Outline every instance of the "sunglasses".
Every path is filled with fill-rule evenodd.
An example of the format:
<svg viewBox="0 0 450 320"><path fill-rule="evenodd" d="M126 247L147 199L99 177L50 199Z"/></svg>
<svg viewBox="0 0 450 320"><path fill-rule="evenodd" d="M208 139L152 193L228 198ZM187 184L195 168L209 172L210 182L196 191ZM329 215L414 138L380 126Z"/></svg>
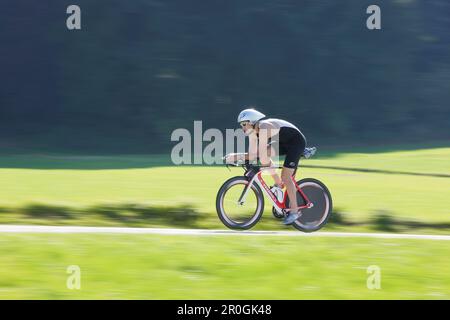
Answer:
<svg viewBox="0 0 450 320"><path fill-rule="evenodd" d="M243 121L245 122L240 122L241 127L245 127L249 122L247 121Z"/></svg>

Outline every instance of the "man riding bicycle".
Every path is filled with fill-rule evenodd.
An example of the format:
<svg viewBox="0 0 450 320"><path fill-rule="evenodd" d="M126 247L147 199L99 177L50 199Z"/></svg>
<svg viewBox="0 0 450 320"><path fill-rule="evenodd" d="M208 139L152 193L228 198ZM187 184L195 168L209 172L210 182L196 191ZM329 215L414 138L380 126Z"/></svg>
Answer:
<svg viewBox="0 0 450 320"><path fill-rule="evenodd" d="M291 224L299 218L301 214L297 207L297 190L295 184L291 178L295 173L300 158L306 147L306 139L300 130L294 125L287 121L279 119L268 118L262 113L254 109L245 109L239 113L237 121L241 126L244 132L249 138L249 149L248 153L242 154L230 154L225 157L227 163L246 160L255 162L259 159L262 166L273 166L273 162L270 157L276 155L286 155L281 173L281 179L273 170L272 175L275 181L275 186L281 189L285 186L288 193L290 208L288 209L289 213L283 221L285 225ZM278 149L273 147L278 145Z"/></svg>

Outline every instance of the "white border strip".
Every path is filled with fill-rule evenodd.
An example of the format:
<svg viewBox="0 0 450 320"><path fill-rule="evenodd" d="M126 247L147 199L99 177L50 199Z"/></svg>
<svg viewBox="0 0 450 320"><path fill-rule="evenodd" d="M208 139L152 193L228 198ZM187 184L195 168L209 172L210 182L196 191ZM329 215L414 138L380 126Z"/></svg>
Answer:
<svg viewBox="0 0 450 320"><path fill-rule="evenodd" d="M397 239L415 239L438 240L450 240L450 235L427 235L405 234L369 233L355 233L327 232L305 233L297 231L242 231L220 230L194 229L175 229L153 228L136 228L114 227L91 227L69 226L43 226L21 225L0 225L0 233L53 233L72 234L77 233L100 234L147 234L170 235L183 235L206 236L217 235L221 236L225 235L240 236L277 236L310 237L357 237L374 238Z"/></svg>

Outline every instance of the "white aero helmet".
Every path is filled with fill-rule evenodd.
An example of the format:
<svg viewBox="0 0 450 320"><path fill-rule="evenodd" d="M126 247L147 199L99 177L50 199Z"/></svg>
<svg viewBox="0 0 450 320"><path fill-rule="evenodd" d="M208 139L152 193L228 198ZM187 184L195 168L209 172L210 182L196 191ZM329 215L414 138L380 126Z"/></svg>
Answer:
<svg viewBox="0 0 450 320"><path fill-rule="evenodd" d="M246 109L242 111L241 111L238 116L237 121L239 123L246 121L249 121L252 125L256 123L258 121L265 117L266 116L262 113L254 109Z"/></svg>

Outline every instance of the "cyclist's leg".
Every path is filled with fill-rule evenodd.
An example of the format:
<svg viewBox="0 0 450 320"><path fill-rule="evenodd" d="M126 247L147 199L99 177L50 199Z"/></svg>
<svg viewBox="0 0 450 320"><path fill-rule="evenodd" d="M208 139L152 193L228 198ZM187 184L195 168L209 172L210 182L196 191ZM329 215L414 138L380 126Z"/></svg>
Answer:
<svg viewBox="0 0 450 320"><path fill-rule="evenodd" d="M282 170L281 174L281 178L286 188L290 203L290 208L293 209L298 206L297 205L296 194L297 192L296 187L294 183L291 178L295 170L296 169L292 168L283 167Z"/></svg>
<svg viewBox="0 0 450 320"><path fill-rule="evenodd" d="M273 159L271 158L275 157L279 157L280 153L280 150L283 151L281 147L278 145L278 141L274 141L268 145L268 150L267 150L269 158L270 158L270 166L274 165ZM280 177L274 169L268 170L271 175L274 181L277 186L282 187L283 183Z"/></svg>
<svg viewBox="0 0 450 320"><path fill-rule="evenodd" d="M287 153L286 157L282 171L282 179L286 187L289 200L289 210L288 214L282 223L286 225L292 224L295 221L301 216L301 212L297 209L298 205L297 200L297 189L294 181L292 177L295 173L299 159L300 159L301 152L298 152L299 148L292 148Z"/></svg>
<svg viewBox="0 0 450 320"><path fill-rule="evenodd" d="M285 185L286 186L290 202L290 208L293 209L297 207L297 199L296 195L297 193L297 189L295 184L291 177L295 175L297 168L301 155L304 150L305 146L305 139L297 139L293 141L288 151L287 151L281 175L282 175L282 180Z"/></svg>

